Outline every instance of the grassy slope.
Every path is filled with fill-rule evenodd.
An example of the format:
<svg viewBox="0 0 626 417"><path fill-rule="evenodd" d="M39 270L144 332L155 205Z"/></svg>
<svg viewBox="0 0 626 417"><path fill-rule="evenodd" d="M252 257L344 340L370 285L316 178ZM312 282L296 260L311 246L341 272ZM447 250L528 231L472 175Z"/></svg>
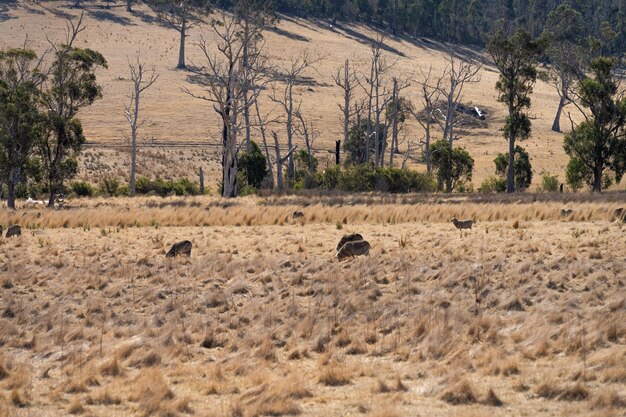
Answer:
<svg viewBox="0 0 626 417"><path fill-rule="evenodd" d="M175 70L178 42L177 33L152 22L154 16L144 7L137 7L138 12L130 16L123 7L102 10L88 3L86 18L87 30L82 34L79 44L102 51L109 63L109 68L100 72L99 77L104 87L104 98L81 114L88 141L120 143L127 128L123 113L123 105L129 90L128 59L140 51L143 60L155 67L160 76L158 83L144 95L145 115L150 121L141 132L143 140L172 141L218 141L219 123L215 113L207 103L193 99L181 91L189 85L186 72ZM306 74L310 83L297 88L304 114L312 119L320 133L316 147L321 157L329 157L323 150L334 150L334 140L339 139L342 131L337 104L342 98L331 77L348 57L362 71L366 71L369 57L368 41L376 37L376 33L368 28L351 26L330 28L327 24L305 20L284 18L275 32L267 34L267 50L275 66L286 66L292 58L304 50L324 58L315 69ZM3 6L0 28L0 47L21 45L27 33L32 47L40 51L46 47L45 37L62 40L65 26L64 15L76 16L78 11L66 7L67 2L43 2L39 6L27 1ZM487 65L481 73L481 83L465 87L464 101L492 110L488 128L470 130L458 144L468 149L476 161L475 184L493 173L493 160L497 153L506 151L506 144L500 132L504 116L502 106L497 103L494 87L498 75ZM542 170L559 174L562 180L566 159L562 146L562 135L549 132L558 98L550 86L538 82L533 97L533 137L523 145L530 152L537 180ZM445 67L444 55L436 43L404 39L389 39L387 59L395 62L394 73L401 77L414 77L431 65L436 73ZM208 172L217 173L217 159L198 152L159 150L160 156L148 154L139 168L148 174L170 176L189 175L202 164ZM83 176L93 180L104 173L123 175L127 172L127 157L122 153L107 151L92 151L83 161ZM194 45L202 33L211 41L211 35L205 26L192 31L188 41L188 63L202 65L202 58ZM423 137L422 130L414 123L409 123L407 135L417 141ZM414 103L420 102L414 85L405 92ZM270 111L273 105L263 96L262 105L263 111ZM281 131L281 126L273 126L274 130ZM163 164L163 159L175 161Z"/></svg>

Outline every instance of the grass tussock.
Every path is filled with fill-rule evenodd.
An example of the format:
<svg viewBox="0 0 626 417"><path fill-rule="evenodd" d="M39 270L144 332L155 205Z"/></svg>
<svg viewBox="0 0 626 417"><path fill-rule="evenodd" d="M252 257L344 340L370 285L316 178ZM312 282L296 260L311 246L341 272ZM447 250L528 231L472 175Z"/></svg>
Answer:
<svg viewBox="0 0 626 417"><path fill-rule="evenodd" d="M143 412L145 416L151 416L160 413L169 409L174 395L160 369L156 368L142 369L134 384L135 391L130 399L139 403L140 408Z"/></svg>
<svg viewBox="0 0 626 417"><path fill-rule="evenodd" d="M467 380L463 379L447 389L441 394L440 399L452 405L459 405L472 404L478 402L478 398L475 392L473 385Z"/></svg>
<svg viewBox="0 0 626 417"><path fill-rule="evenodd" d="M352 381L352 373L346 366L335 363L330 363L322 367L318 380L319 383L328 386L332 386L336 387L350 384Z"/></svg>

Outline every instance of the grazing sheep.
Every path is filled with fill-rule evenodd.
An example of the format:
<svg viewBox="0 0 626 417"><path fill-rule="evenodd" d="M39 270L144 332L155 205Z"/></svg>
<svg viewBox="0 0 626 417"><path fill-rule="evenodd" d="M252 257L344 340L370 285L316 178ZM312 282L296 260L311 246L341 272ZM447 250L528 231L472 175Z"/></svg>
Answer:
<svg viewBox="0 0 626 417"><path fill-rule="evenodd" d="M356 234L345 235L341 238L336 248L336 251L338 251L346 244L344 243L355 241L359 241L363 240L363 238L361 234L355 233Z"/></svg>
<svg viewBox="0 0 626 417"><path fill-rule="evenodd" d="M361 255L369 255L370 245L368 241L362 240L356 241L349 241L344 244L337 253L336 255L339 260L342 260L348 257L355 257Z"/></svg>
<svg viewBox="0 0 626 417"><path fill-rule="evenodd" d="M301 211L294 211L292 214L292 218L295 219L300 218L304 218L304 213Z"/></svg>
<svg viewBox="0 0 626 417"><path fill-rule="evenodd" d="M15 236L20 236L21 234L21 227L18 225L14 225L8 227L6 235L6 238L9 238Z"/></svg>
<svg viewBox="0 0 626 417"><path fill-rule="evenodd" d="M167 253L165 256L169 258L181 255L191 256L192 244L190 241L186 240L181 242L175 243Z"/></svg>
<svg viewBox="0 0 626 417"><path fill-rule="evenodd" d="M560 214L561 217L566 217L570 216L573 212L573 210L571 209L561 209Z"/></svg>

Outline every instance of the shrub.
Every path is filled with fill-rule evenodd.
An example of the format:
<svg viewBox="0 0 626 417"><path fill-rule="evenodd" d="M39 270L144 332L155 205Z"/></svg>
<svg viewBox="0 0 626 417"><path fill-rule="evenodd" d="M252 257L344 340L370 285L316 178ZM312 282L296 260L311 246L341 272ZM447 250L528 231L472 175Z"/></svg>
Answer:
<svg viewBox="0 0 626 417"><path fill-rule="evenodd" d="M542 184L539 190L545 192L558 192L560 183L557 176L549 173L542 173Z"/></svg>
<svg viewBox="0 0 626 417"><path fill-rule="evenodd" d="M266 159L257 143L251 140L251 150L250 155L243 153L239 154L237 158L237 163L238 171L243 174L243 179L247 185L255 188L259 188L263 180L267 174L267 170Z"/></svg>
<svg viewBox="0 0 626 417"><path fill-rule="evenodd" d="M73 181L70 187L73 193L80 197L92 197L95 193L95 189L91 184L84 181Z"/></svg>
<svg viewBox="0 0 626 417"><path fill-rule="evenodd" d="M506 192L507 183L506 178L491 176L483 180L477 192L485 193L502 192Z"/></svg>
<svg viewBox="0 0 626 417"><path fill-rule="evenodd" d="M521 191L526 190L530 185L532 181L532 167L530 162L529 155L522 147L516 145L514 153L515 166L514 167L514 173L515 191ZM496 174L506 178L508 170L508 153L504 154L498 154L494 161L496 168Z"/></svg>
<svg viewBox="0 0 626 417"><path fill-rule="evenodd" d="M432 164L437 178L439 191L446 189L450 191L455 188L456 184L461 181L466 181L471 182L472 174L474 165L474 161L467 151L462 148L451 148L449 143L445 140L441 140L431 144Z"/></svg>
<svg viewBox="0 0 626 417"><path fill-rule="evenodd" d="M331 190L333 189L337 189L339 184L339 178L341 174L341 168L338 164L328 168L323 171L323 172L316 174L317 180L321 187Z"/></svg>
<svg viewBox="0 0 626 417"><path fill-rule="evenodd" d="M311 155L309 160L309 153L305 150L300 150L295 156L294 160L295 170L295 178L296 182L302 182L307 175L311 175L311 173L316 171L318 166L318 160L315 156ZM302 188L314 188L305 186ZM308 165L311 164L311 167Z"/></svg>
<svg viewBox="0 0 626 417"><path fill-rule="evenodd" d="M368 122L366 119L362 119L359 124L355 123L351 126L349 131L348 140L343 142L342 146L343 146L345 165L356 165L365 163L366 159L366 141ZM383 151L384 141L384 134L385 126L379 125L378 141L375 141L374 134L370 140L370 154L372 158L376 151L374 142L379 143L379 152ZM370 125L371 133L375 132L375 122L371 120Z"/></svg>
<svg viewBox="0 0 626 417"><path fill-rule="evenodd" d="M424 173L420 173L416 171L387 167L376 168L372 163L347 166L343 169L338 166L330 167L320 174L316 174L312 180L316 181L316 186L331 190L338 190L350 192L362 192L379 191L395 193L422 192L426 191L429 192L436 190L436 185L432 177Z"/></svg>
<svg viewBox="0 0 626 417"><path fill-rule="evenodd" d="M118 196L118 191L120 184L118 179L114 177L110 176L106 176L102 178L100 185L100 191L102 195L109 196Z"/></svg>
<svg viewBox="0 0 626 417"><path fill-rule="evenodd" d="M162 197L173 194L178 196L193 195L199 195L199 187L197 183L189 180L188 178L183 178L176 180L165 180L159 177L154 180L150 180L149 178L138 176L136 180L136 193L140 195L153 194L158 195ZM120 194L126 189L118 191Z"/></svg>

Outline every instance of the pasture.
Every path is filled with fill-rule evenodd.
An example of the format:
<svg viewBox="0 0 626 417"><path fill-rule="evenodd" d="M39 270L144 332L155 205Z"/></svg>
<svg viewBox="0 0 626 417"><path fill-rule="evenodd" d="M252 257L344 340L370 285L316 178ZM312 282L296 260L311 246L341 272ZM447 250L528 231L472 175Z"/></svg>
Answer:
<svg viewBox="0 0 626 417"><path fill-rule="evenodd" d="M186 416L340 416L560 416L567 415L622 416L626 410L626 285L625 225L611 214L624 203L619 194L550 197L545 195L508 196L494 202L485 197L350 195L303 197L257 197L226 201L209 197L74 200L66 210L53 211L38 209L0 213L0 224L21 223L23 235L0 241L0 416ZM338 240L348 233L359 233L372 244L369 255L339 262L334 256ZM171 244L186 239L193 243L191 257L165 258ZM477 220L472 229L459 234L449 218ZM305 216L292 219L292 212L301 211ZM562 208L573 210L562 218Z"/></svg>

